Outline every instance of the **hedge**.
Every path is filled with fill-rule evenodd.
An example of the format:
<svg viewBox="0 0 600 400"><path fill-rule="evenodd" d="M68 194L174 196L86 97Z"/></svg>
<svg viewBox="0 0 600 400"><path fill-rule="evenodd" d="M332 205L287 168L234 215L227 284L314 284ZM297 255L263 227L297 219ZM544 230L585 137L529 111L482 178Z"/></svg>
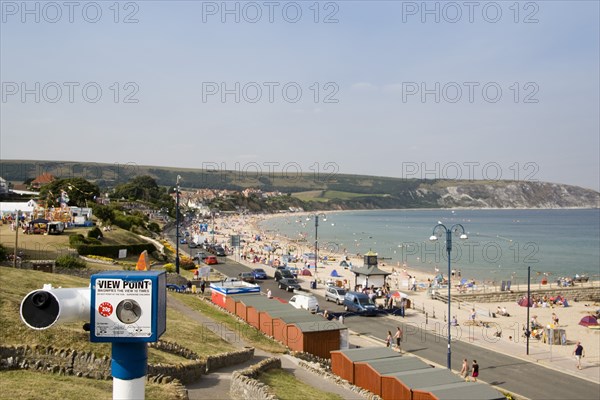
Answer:
<svg viewBox="0 0 600 400"><path fill-rule="evenodd" d="M103 243L97 239L89 237L87 238L85 237L81 234L72 234L70 235L69 236L69 241L70 247L75 248L76 248L81 245L100 245Z"/></svg>
<svg viewBox="0 0 600 400"><path fill-rule="evenodd" d="M79 255L95 255L114 258L118 258L119 250L123 249L127 249L127 255L140 255L145 249L150 254L156 250L155 246L151 243L147 243L143 244L115 245L80 245L76 248Z"/></svg>

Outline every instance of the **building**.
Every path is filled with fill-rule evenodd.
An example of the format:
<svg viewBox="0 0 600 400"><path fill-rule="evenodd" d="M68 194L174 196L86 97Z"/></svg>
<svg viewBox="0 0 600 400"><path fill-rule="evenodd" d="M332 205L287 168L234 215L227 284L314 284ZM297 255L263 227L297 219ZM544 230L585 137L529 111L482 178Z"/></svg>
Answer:
<svg viewBox="0 0 600 400"><path fill-rule="evenodd" d="M52 182L57 179L54 176L48 173L45 173L35 178L31 183L31 187L38 190L43 186Z"/></svg>
<svg viewBox="0 0 600 400"><path fill-rule="evenodd" d="M0 195L3 195L8 194L9 190L8 182L4 179L5 178L0 177Z"/></svg>

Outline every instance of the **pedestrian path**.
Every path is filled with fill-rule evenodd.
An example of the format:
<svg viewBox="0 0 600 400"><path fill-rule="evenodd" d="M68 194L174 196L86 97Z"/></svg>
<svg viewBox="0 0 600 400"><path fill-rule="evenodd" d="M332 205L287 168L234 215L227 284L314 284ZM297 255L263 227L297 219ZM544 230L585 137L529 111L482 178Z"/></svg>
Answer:
<svg viewBox="0 0 600 400"><path fill-rule="evenodd" d="M297 379L323 391L337 394L345 399L360 399L361 397L354 392L341 386L335 384L331 381L321 376L311 372L299 366L297 358L284 354L272 354L255 348L253 359L241 364L220 369L216 372L205 375L199 381L186 386L190 400L211 399L219 400L224 399L230 399L229 388L233 371L243 369L269 357L275 356L280 358L282 362L282 368L288 372L293 374ZM241 349L250 345L222 323L218 323L199 312L194 310L171 296L168 300L169 305L211 331L236 347ZM235 342L230 340L236 338Z"/></svg>

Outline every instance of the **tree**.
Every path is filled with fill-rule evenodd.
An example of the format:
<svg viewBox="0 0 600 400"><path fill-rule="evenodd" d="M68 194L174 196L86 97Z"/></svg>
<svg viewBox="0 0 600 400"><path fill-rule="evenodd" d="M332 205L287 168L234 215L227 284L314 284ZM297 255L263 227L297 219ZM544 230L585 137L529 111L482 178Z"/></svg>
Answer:
<svg viewBox="0 0 600 400"><path fill-rule="evenodd" d="M45 200L48 206L59 206L62 192L66 193L68 198L67 205L83 207L83 206L87 206L88 202L95 202L96 197L98 197L100 193L99 187L96 185L82 178L68 178L64 179L58 179L42 187L39 196L41 200Z"/></svg>
<svg viewBox="0 0 600 400"><path fill-rule="evenodd" d="M113 209L109 206L96 204L93 208L93 214L101 221L103 225L111 225L115 218L115 213Z"/></svg>
<svg viewBox="0 0 600 400"><path fill-rule="evenodd" d="M117 199L124 198L130 200L141 200L155 204L163 199L163 196L166 195L166 191L159 187L154 179L150 176L140 176L133 179L125 184L119 185L116 187L112 197Z"/></svg>

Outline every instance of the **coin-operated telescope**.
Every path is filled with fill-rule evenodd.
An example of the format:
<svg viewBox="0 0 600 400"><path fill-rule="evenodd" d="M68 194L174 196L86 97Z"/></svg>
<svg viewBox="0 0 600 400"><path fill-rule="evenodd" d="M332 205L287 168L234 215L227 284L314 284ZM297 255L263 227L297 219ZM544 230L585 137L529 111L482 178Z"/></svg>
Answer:
<svg viewBox="0 0 600 400"><path fill-rule="evenodd" d="M44 285L43 289L33 291L26 295L21 304L21 318L29 328L40 330L49 328L58 324L77 321L89 322L90 342L112 342L112 351L113 399L143 399L147 368L147 343L157 341L166 330L166 272L148 271L108 271L92 275L90 288L54 288L50 285Z"/></svg>

